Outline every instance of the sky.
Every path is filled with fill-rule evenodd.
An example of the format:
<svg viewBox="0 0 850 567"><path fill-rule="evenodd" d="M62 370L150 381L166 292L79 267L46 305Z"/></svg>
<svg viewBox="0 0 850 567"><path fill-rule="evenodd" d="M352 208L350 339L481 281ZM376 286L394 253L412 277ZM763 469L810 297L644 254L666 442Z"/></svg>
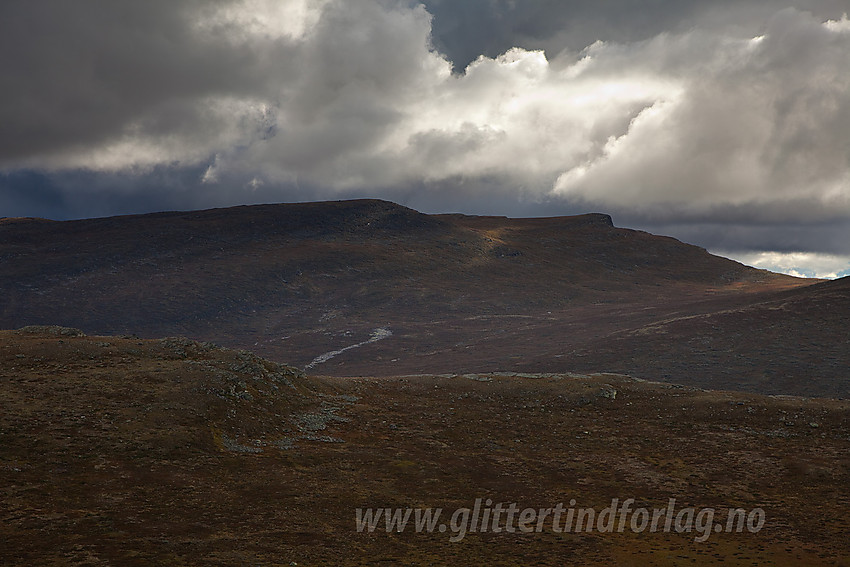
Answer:
<svg viewBox="0 0 850 567"><path fill-rule="evenodd" d="M34 216L64 219L262 203L371 197L390 200L423 211L539 217L605 211L617 225L669 235L754 266L805 276L836 277L850 272L850 0L424 0L3 0L0 4L0 216Z"/></svg>

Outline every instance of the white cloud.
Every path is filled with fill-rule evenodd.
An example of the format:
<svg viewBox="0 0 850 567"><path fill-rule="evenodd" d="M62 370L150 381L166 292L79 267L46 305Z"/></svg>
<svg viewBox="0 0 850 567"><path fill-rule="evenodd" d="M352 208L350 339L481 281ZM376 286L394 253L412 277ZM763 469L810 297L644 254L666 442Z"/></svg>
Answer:
<svg viewBox="0 0 850 567"><path fill-rule="evenodd" d="M320 185L339 189L402 186L412 183L497 175L539 197L546 195L565 168L579 166L603 154L605 147L628 132L630 123L646 109L679 96L681 90L675 78L654 76L644 70L597 74L590 72L597 45L579 60L552 65L542 52L513 49L496 58L478 58L460 75L451 75L450 62L429 48L430 18L423 10L378 12L362 17L363 7L329 7L327 19L309 36L301 50L304 75L288 77L285 95L277 106L278 136L232 154L232 167L258 172L271 179L283 180L298 176Z"/></svg>
<svg viewBox="0 0 850 567"><path fill-rule="evenodd" d="M742 263L759 268L800 277L810 277L832 279L850 275L850 256L805 252L797 252L787 253L768 251L762 252L746 252L740 253L716 252L720 255L734 259Z"/></svg>
<svg viewBox="0 0 850 567"><path fill-rule="evenodd" d="M757 215L761 207L775 212L778 204L787 203L785 214L791 220L801 212L793 203L808 199L811 208L850 215L850 167L846 155L846 132L850 131L850 77L840 69L850 67L850 37L812 21L810 16L790 10L778 13L764 35L747 41L692 33L677 37L661 37L630 49L630 56L617 63L624 68L655 68L658 75L679 77L682 95L676 100L656 105L632 122L629 133L608 146L601 156L579 166L580 176L568 169L555 185L556 193L613 207L635 207L657 216L700 215L717 208L745 207ZM663 62L663 53L687 53L687 70L676 61ZM623 59L622 54L600 52L600 59ZM688 52L702 44L702 56Z"/></svg>

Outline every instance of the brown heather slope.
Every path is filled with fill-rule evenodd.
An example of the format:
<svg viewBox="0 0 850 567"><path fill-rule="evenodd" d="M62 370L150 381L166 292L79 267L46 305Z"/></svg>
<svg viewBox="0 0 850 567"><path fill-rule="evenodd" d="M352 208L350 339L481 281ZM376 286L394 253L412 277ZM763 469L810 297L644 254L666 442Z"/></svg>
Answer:
<svg viewBox="0 0 850 567"><path fill-rule="evenodd" d="M846 371L850 363L842 319L847 313L847 285L825 296L812 282L749 268L670 238L614 227L606 214L530 219L424 214L381 200L254 206L61 222L32 219L0 219L0 329L34 324L61 324L103 334L136 334L143 337L181 335L250 350L271 359L335 376L504 371L565 371L576 368L620 370L643 378L773 393L840 396L848 394ZM787 293L793 309L774 310L769 321L758 314L761 305L781 305ZM765 321L775 329L765 334Z"/></svg>
<svg viewBox="0 0 850 567"><path fill-rule="evenodd" d="M850 311L850 277L769 295L749 304L695 315L686 312L673 314L669 318L616 331L601 339L590 341L568 354L575 368L584 371L599 369L684 383L701 382L687 377L711 375L711 388L745 390L770 394L796 393L801 395L850 397L850 334L847 330ZM541 356L517 366L544 371L560 368L560 364L552 357Z"/></svg>
<svg viewBox="0 0 850 567"><path fill-rule="evenodd" d="M245 353L180 339L147 340L84 336L73 330L47 326L0 333L0 565L409 565L779 565L847 565L850 560L847 486L850 482L850 402L715 392L633 380L622 375L474 376L414 376L390 378L315 378ZM539 509L559 504L602 511L614 499L636 498L634 507L662 508L674 497L677 509L715 507L714 524L724 526L728 508L764 509L766 521L759 533L711 532L703 543L696 532L555 533L547 523L540 533L469 533L459 542L448 541L453 531L387 533L385 523L372 533L357 533L354 510L359 507L442 507L447 521L454 509L471 506L477 497Z"/></svg>

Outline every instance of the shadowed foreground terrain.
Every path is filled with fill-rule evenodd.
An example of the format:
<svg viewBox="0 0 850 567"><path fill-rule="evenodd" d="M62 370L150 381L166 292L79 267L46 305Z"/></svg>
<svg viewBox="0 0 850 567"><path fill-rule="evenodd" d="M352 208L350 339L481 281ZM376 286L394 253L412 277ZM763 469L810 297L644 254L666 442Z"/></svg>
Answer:
<svg viewBox="0 0 850 567"><path fill-rule="evenodd" d="M87 336L70 328L42 327L0 333L0 565L442 565L720 565L848 565L850 555L847 487L850 483L850 402L699 390L610 374L464 375L357 378L313 377L247 353L181 339L148 340ZM452 532L357 533L354 509L372 507L471 507L476 497L537 508L577 500L577 507L605 508L613 498L635 498L635 506L662 507L673 497L679 506L714 507L718 518L729 508L764 509L767 521L759 533L713 533L705 542L694 542L694 533L500 533L471 533L456 544L449 541Z"/></svg>
<svg viewBox="0 0 850 567"><path fill-rule="evenodd" d="M534 372L613 371L646 379L758 393L850 397L850 339L845 331L850 305L850 278L830 283L788 277L750 268L671 238L615 227L607 214L526 219L423 214L386 201L354 201L268 205L58 222L36 219L0 219L0 328L12 329L35 324L72 326L91 334L134 334L148 338L177 335L249 350L267 358L328 375L357 376L508 371Z"/></svg>

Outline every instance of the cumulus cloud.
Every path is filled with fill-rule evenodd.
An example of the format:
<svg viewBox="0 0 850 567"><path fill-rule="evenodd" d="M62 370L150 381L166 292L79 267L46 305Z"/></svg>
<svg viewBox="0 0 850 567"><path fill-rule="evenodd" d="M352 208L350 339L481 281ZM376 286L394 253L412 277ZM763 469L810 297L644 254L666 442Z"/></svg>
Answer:
<svg viewBox="0 0 850 567"><path fill-rule="evenodd" d="M71 202L80 184L63 181L70 172L87 172L129 187L124 195L151 185L138 179L163 179L163 170L179 170L178 201L200 206L269 199L381 196L430 210L452 208L491 213L608 211L623 225L672 228L673 234L716 249L821 253L850 254L846 230L850 219L850 23L831 0L799 0L798 7L776 11L775 4L759 0L732 2L661 1L653 11L590 2L506 1L468 2L385 0L199 0L135 2L117 0L91 7L57 0L38 3L11 0L0 5L0 60L5 86L0 91L0 162L6 190L27 171L49 176L51 190ZM815 227L824 222L833 227L826 245ZM795 225L804 236L792 243L785 236ZM161 205L166 189L151 191ZM725 241L731 233L742 237L736 245ZM727 224L740 230L717 230Z"/></svg>
<svg viewBox="0 0 850 567"><path fill-rule="evenodd" d="M655 105L634 120L627 135L610 141L602 156L565 172L556 184L557 192L616 207L635 207L655 216L666 210L674 214L700 214L722 207L741 207L754 219L785 214L787 220L808 216L813 219L850 213L850 172L848 168L847 133L850 129L850 77L841 70L850 67L850 35L832 22L822 24L795 10L785 10L773 17L764 35L744 41L692 33L676 37L661 36L623 54L620 46L611 46L611 53L598 55L603 65L619 58L617 66L655 67L655 73L677 77L683 95L676 100ZM686 53L682 61L669 61L656 68L666 53Z"/></svg>
<svg viewBox="0 0 850 567"><path fill-rule="evenodd" d="M768 251L766 252L734 253L727 253L726 255L744 263L756 267L799 277L811 277L829 279L850 276L850 259L844 256L829 254L802 252L784 253Z"/></svg>

